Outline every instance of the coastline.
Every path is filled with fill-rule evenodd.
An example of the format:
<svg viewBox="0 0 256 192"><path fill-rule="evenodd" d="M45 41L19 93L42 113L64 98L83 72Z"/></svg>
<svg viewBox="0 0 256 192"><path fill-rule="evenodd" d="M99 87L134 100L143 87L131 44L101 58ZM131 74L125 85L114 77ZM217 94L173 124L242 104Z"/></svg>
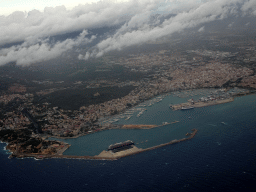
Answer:
<svg viewBox="0 0 256 192"><path fill-rule="evenodd" d="M248 95L253 94L255 94L255 92L253 92L247 89L247 91L242 93L237 93L231 97L232 99L228 98L230 99L216 101L215 103L206 102L206 103L203 102L197 105L193 106L194 107L196 108L205 107L209 106L222 104L232 102L234 101L234 98ZM116 128L112 127L103 128L96 131L95 131L84 133L70 137L54 136L52 136L52 138L61 139L73 139L92 134L103 131L115 129L149 129L147 128L124 128L120 126L121 127ZM154 97L146 100L142 102L142 101L137 103L137 104L132 107L133 108L138 106L142 103L146 101L148 101L156 97L158 97L162 95L165 96L169 95L173 92L175 92L176 91L172 91L170 92L157 95ZM213 89L213 87L200 87L202 88L187 89L179 90L182 91L190 91L204 89ZM182 103L174 105L172 106L177 106L178 109L174 109L176 110L180 110L179 109L184 106L182 104L185 106L191 105L192 107L191 103L187 102L188 103ZM123 113L130 109L126 109L108 118L113 118ZM156 128L164 125L157 125L154 127L151 128ZM176 123L179 121L175 122L171 122L170 124ZM180 105L182 105L183 106L178 106ZM242 88L244 88L243 86ZM49 137L51 137L50 135Z"/></svg>
<svg viewBox="0 0 256 192"><path fill-rule="evenodd" d="M66 143L61 143L64 145L69 145L64 147L55 154L49 154L17 153L16 151L10 150L10 149L7 142L6 150L9 150L9 153L11 153L10 157L24 158L28 157L37 158L35 159L54 158L61 158L90 159L108 159L113 160L127 156L154 149L167 145L177 143L189 139L193 138L195 134L193 132L190 136L190 134L186 135L191 137L181 139L179 140L173 140L167 143L155 146L145 149L141 149L134 151L130 153L123 154L119 156L118 154L117 157L106 157L108 156L101 157L97 156L99 155L93 156L85 156L67 155L63 155L66 149L67 149L71 146L70 145ZM173 122L160 125L125 125L123 128L122 126L116 127L110 127L102 129L89 133L78 135L74 137L55 137L53 138L60 139L67 139L76 138L90 134L91 134L102 131L114 129L151 129L179 122L180 121L175 121ZM233 97L231 97L227 99L212 102L206 102L198 105L197 107L203 107L207 106L220 104L234 101L234 97L240 97L245 95L254 94L254 93L247 92L245 93L241 93L237 94ZM180 105L182 104L177 104Z"/></svg>
<svg viewBox="0 0 256 192"><path fill-rule="evenodd" d="M92 156L78 156L70 155L56 154L52 155L34 154L14 154L10 155L10 158L14 157L19 158L29 158L42 159L55 158L74 159L79 159L98 160L118 160L118 159L133 155L148 151L152 150L169 145L174 144L185 141L189 140L195 137L195 136L198 131L197 129L192 129L192 133L189 134L190 136L186 138L184 138L177 140L173 140L167 143L162 144L148 148L144 149L141 149L136 147L135 150L129 151L128 150L126 151L117 152L116 155L111 155L112 152L102 152L98 155ZM64 152L63 150L62 154Z"/></svg>

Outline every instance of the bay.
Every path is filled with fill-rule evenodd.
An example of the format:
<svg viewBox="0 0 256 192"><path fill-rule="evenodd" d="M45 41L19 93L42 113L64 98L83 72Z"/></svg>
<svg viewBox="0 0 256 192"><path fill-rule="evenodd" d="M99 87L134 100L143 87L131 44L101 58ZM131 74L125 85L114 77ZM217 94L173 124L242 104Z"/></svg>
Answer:
<svg viewBox="0 0 256 192"><path fill-rule="evenodd" d="M250 119L251 115L251 121L254 121L254 115L253 111L256 111L256 105L252 105L255 99L255 95L240 97L235 98L234 102L211 106L182 111L174 111L169 108L169 105L188 101L188 97L180 98L173 94L165 97L161 101L150 106L146 105L151 101L147 101L141 104L143 107L140 106L136 108L142 108L147 109L140 117L136 117L139 112L135 112L129 120L125 120L126 118L121 119L116 123L121 124L133 124L162 125L164 121L169 123L171 122L178 121L180 122L151 129L143 130L117 130L108 130L93 134L88 135L74 139L66 139L62 140L72 145L69 149L64 152L64 155L88 155L92 156L97 155L104 150L106 150L110 144L121 142L128 140L132 140L136 146L143 149L164 143L170 142L172 140L185 138L186 133L195 128L201 131L206 131L210 134L215 134L215 132L232 129L232 126L240 122L242 122L245 117L242 115L246 114L246 118ZM210 90L198 90L197 93L199 93L195 99L207 94ZM111 119L115 119L119 117L114 117ZM239 115L242 118L238 118Z"/></svg>
<svg viewBox="0 0 256 192"><path fill-rule="evenodd" d="M87 140L83 145L89 145L90 140L100 146L91 146L92 155L95 151L98 147L98 153L110 143L131 139L139 143L139 147L146 147L167 141L173 138L184 137L184 133L194 128L198 129L197 135L191 140L167 146L154 150L113 161L74 159L54 159L36 160L32 158L20 159L9 159L4 148L6 144L0 142L0 168L1 172L0 181L0 188L2 192L11 191L115 191L236 191L255 191L256 187L256 119L256 95L249 95L235 98L235 102L184 111L171 111L168 107L170 101L168 97L150 107L154 111L147 110L139 118L135 116L129 120L123 120L128 123L161 123L168 120L164 117L181 122L169 126L148 130L110 130L70 140L77 143L76 148L81 151L83 139ZM146 139L147 143L140 143ZM81 153L88 153L88 149ZM120 118L118 123L122 123Z"/></svg>

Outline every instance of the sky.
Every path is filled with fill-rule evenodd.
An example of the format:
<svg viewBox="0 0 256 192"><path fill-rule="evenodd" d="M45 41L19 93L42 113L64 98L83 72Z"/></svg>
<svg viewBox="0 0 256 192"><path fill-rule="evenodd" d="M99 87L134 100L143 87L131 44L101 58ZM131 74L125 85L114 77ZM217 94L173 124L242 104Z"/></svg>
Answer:
<svg viewBox="0 0 256 192"><path fill-rule="evenodd" d="M28 12L34 9L38 10L43 11L45 7L53 7L60 6L64 5L67 9L71 9L74 7L79 5L80 4L91 3L95 3L99 1L100 0L0 0L0 15L8 15L15 11L24 11Z"/></svg>
<svg viewBox="0 0 256 192"><path fill-rule="evenodd" d="M90 58L98 58L111 51L118 51L127 47L141 44L157 40L175 33L179 33L187 29L198 28L198 33L204 33L206 24L215 21L223 20L227 18L246 17L244 16L255 18L256 14L256 0L137 0L115 1L111 0L91 1L83 1L73 0L69 2L66 0L33 0L0 0L1 10L0 15L0 66L13 62L21 66L28 66L37 62L53 59L60 56L66 52L74 49L82 45L96 44L85 53L77 53L77 59L86 60ZM74 38L69 38L52 43L49 37L78 31L80 34ZM92 34L92 30L106 27L116 29L114 34L109 34L103 37L98 34ZM172 14L173 16L160 22L161 17L167 14ZM152 14L161 13L156 18L152 20ZM249 23L244 23L245 27L248 27Z"/></svg>

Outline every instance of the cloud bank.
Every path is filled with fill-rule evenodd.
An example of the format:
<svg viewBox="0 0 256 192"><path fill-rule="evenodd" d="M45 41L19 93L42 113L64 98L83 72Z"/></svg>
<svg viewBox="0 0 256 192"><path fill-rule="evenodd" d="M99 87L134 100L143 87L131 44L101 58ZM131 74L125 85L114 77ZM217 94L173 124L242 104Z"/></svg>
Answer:
<svg viewBox="0 0 256 192"><path fill-rule="evenodd" d="M206 1L192 0L139 0L129 0L131 1L115 3L112 1L101 1L97 3L81 5L75 7L71 10L67 10L64 6L59 6L54 8L48 7L42 12L34 10L27 13L21 12L15 12L8 16L0 16L0 46L5 47L0 50L0 66L11 62L15 62L19 65L25 66L39 61L48 60L59 56L65 52L81 45L86 45L96 40L99 36L90 34L91 30L105 27L114 28L118 26L114 34L107 36L93 47L84 55L78 53L78 59L88 59L92 57L99 57L110 51L121 50L127 47L148 42L194 27L200 27L199 32L204 32L203 25L209 22L237 16L238 14L256 16L256 0L210 0ZM78 37L55 42L50 42L49 37L73 32L82 31ZM174 15L170 18L160 22L160 18L168 14ZM20 41L19 45L10 46L6 46ZM157 16L153 20L152 16Z"/></svg>
<svg viewBox="0 0 256 192"><path fill-rule="evenodd" d="M92 36L91 38L87 38L85 37L88 33L87 31L83 31L76 39L68 39L64 41L55 43L56 44L52 45L49 43L49 39L43 40L35 44L31 44L27 42L25 42L20 45L11 47L6 49L2 49L0 52L1 53L0 58L0 65L3 65L10 62L14 62L18 65L26 66L39 61L43 61L53 59L59 56L66 51L70 50L76 46L78 46L82 43L89 43L93 41L96 37L97 36Z"/></svg>

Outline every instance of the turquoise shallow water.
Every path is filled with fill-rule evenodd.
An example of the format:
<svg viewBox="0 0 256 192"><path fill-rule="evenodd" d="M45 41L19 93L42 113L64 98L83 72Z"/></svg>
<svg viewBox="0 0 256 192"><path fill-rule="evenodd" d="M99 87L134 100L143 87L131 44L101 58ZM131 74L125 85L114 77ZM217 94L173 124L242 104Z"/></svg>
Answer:
<svg viewBox="0 0 256 192"><path fill-rule="evenodd" d="M64 141L72 145L70 148L63 153L66 155L97 155L111 144L128 140L132 140L138 148L146 148L168 142L174 139L179 139L184 138L186 133L191 131L191 129L195 128L206 133L206 135L212 135L224 133L227 134L231 134L236 131L232 127L239 127L246 123L245 119L250 121L250 124L256 124L255 119L256 104L255 102L256 98L255 95L244 96L235 98L234 102L218 105L200 108L184 111L172 111L169 107L170 103L174 104L177 103L186 102L187 98L180 98L172 95L166 97L161 101L149 107L143 107L147 109L140 117L136 117L137 112L129 120L121 119L117 123L124 124L155 124L160 125L164 122L168 122L179 121L179 123L167 125L162 127L145 130L109 130L73 139L65 139ZM221 144L221 141L215 141L220 144Z"/></svg>
<svg viewBox="0 0 256 192"><path fill-rule="evenodd" d="M145 147L168 140L179 135L183 138L185 131L195 127L199 130L196 136L191 140L177 144L167 146L114 161L75 159L48 159L36 161L32 158L20 159L9 159L4 148L6 144L0 143L1 192L38 191L36 192L80 191L104 192L108 191L119 192L135 191L146 192L163 192L167 191L202 192L230 191L235 192L256 192L256 186L256 98L255 94L236 98L235 102L186 111L173 113L163 103L169 104L167 99L151 107L157 113L149 120L162 123L160 119L163 113L170 119L170 115L181 122L170 128L164 127L147 131L143 130L110 130L75 139L68 140L73 146L66 153L83 154L95 154L106 148L109 143L131 139L141 141L148 139L147 143L138 144ZM148 110L139 118L133 118L138 121L146 117ZM163 112L158 115L158 110Z"/></svg>

